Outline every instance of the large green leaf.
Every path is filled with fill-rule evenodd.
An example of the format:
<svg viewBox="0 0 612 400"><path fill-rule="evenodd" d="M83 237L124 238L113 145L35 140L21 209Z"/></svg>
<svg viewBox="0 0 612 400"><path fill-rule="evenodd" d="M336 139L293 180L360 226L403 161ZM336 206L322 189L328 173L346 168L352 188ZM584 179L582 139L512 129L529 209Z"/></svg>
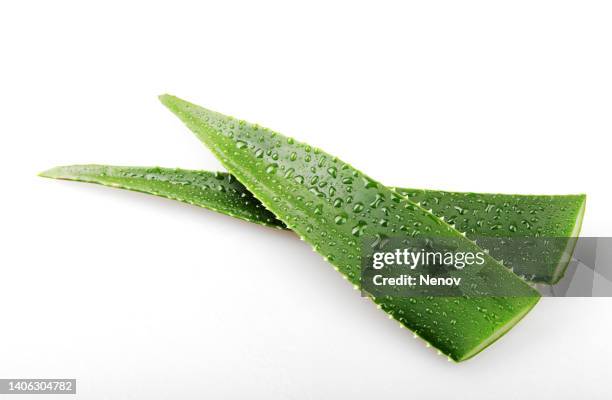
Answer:
<svg viewBox="0 0 612 400"><path fill-rule="evenodd" d="M572 245L579 232L586 199L584 195L518 195L469 193L399 188L391 188L426 208L430 208L433 214L456 226L460 232L465 232L467 237L474 240L484 237L516 238L547 237L562 240L564 249ZM100 165L72 165L54 168L40 174L52 178L89 182L152 194L195 205L248 221L271 227L285 228L284 224L269 211L238 181L228 173L152 167L131 167ZM533 264L520 264L526 252L533 248L527 248L521 253L516 253L517 259L504 255L505 266L513 268L514 272L522 274L529 280L539 282L552 282L561 276L567 265L563 251L559 250L554 254L548 254L548 262ZM498 252L494 247L486 248L495 259Z"/></svg>
<svg viewBox="0 0 612 400"><path fill-rule="evenodd" d="M208 147L222 163L261 203L323 256L348 280L359 289L363 251L362 240L369 237L381 238L391 235L407 235L413 237L446 237L456 240L461 251L477 253L483 251L458 231L423 208L391 190L342 161L318 149L258 126L213 112L172 96L161 96L161 101L185 123ZM477 278L480 286L474 289L473 297L467 294L462 298L426 297L413 298L386 296L372 298L385 312L453 360L460 361L472 357L504 334L522 318L539 300L539 294L522 280L486 254L485 261L476 278L468 271L465 276L468 282ZM478 295L484 286L507 289L515 297L482 297Z"/></svg>

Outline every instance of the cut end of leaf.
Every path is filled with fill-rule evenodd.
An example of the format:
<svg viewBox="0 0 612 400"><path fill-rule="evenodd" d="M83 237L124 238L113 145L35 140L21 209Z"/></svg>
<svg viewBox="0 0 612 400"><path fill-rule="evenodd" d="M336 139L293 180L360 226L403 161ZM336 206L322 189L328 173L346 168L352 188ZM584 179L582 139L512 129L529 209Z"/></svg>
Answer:
<svg viewBox="0 0 612 400"><path fill-rule="evenodd" d="M457 363L465 361L470 359L492 344L503 336L528 314L539 301L541 297L524 298L528 302L524 308L517 313L514 317L498 328L488 337L484 340L480 344L464 354L459 356L455 355L451 355L450 358Z"/></svg>

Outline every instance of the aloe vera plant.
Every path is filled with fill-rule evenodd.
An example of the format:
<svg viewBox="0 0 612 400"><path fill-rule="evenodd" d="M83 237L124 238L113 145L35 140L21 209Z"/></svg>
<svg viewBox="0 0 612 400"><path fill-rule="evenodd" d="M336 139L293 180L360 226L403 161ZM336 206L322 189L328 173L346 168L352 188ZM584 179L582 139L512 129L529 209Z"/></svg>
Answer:
<svg viewBox="0 0 612 400"><path fill-rule="evenodd" d="M428 209L436 216L455 226L469 238L474 240L484 237L539 237L560 238L563 249L572 245L579 232L585 205L585 195L518 195L467 193L401 188L391 189ZM101 165L74 165L54 168L40 174L46 177L95 183L156 195L195 205L258 224L279 228L286 228L283 222L267 209L238 181L228 173L152 167L128 167ZM523 265L505 256L505 265L531 281L553 283L562 275L567 265L567 260L563 260L564 250L548 255L549 261L532 265ZM485 247L497 259L495 249Z"/></svg>
<svg viewBox="0 0 612 400"><path fill-rule="evenodd" d="M323 256L347 279L359 289L362 251L360 240L364 237L381 237L400 234L419 236L435 235L457 239L461 250L476 252L482 249L455 229L420 206L386 187L342 161L318 149L258 126L213 112L172 96L161 96L161 101L185 123L222 163L261 203ZM386 296L371 298L386 313L453 360L460 361L470 358L495 341L515 325L539 300L539 294L522 280L486 254L481 283L508 288L515 297L479 297L478 292L459 298L410 298Z"/></svg>

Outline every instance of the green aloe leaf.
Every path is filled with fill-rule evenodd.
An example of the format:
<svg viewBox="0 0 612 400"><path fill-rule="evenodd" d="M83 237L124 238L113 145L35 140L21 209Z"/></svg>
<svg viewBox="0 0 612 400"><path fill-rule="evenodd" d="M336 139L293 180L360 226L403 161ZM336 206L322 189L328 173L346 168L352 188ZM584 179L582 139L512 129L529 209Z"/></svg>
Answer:
<svg viewBox="0 0 612 400"><path fill-rule="evenodd" d="M424 209L340 160L318 149L258 126L213 112L172 96L164 95L159 99L178 116L215 155L228 170L275 215L329 261L348 280L360 289L362 242L367 237L381 238L402 234L418 237L440 236L457 240L460 250L474 253L483 251L452 227ZM517 297L483 297L466 295L460 298L396 297L386 296L371 298L381 309L454 361L460 361L470 358L495 341L515 325L539 300L539 294L522 280L489 256L485 254L485 262L480 271L481 283L493 287L505 287Z"/></svg>
<svg viewBox="0 0 612 400"><path fill-rule="evenodd" d="M198 206L247 221L271 227L285 229L285 225L261 204L244 186L228 173L218 172L195 171L154 167L130 167L99 165L72 165L52 168L39 174L44 177L93 183L150 194L175 200Z"/></svg>
<svg viewBox="0 0 612 400"><path fill-rule="evenodd" d="M586 201L585 195L517 195L469 193L400 188L391 188L397 192L428 209L435 215L454 225L469 238L474 240L484 237L546 237L563 239L563 249L572 245L579 232ZM152 167L130 167L99 165L74 165L53 168L40 174L46 177L94 183L147 193L188 203L258 224L285 229L284 224L269 211L238 181L228 173ZM531 265L519 263L510 257L504 257L506 267L513 268L514 272L523 275L530 281L552 283L561 276L567 265L567 260L563 261L564 252L558 250L556 254L550 254L548 262ZM482 246L498 259L495 249ZM517 254L521 261L524 257L524 252Z"/></svg>

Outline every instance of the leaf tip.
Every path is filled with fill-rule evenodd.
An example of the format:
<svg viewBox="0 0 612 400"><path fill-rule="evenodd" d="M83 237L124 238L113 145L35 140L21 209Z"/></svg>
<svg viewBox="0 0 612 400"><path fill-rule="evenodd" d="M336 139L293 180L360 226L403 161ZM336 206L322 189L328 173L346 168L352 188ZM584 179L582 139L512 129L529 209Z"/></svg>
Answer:
<svg viewBox="0 0 612 400"><path fill-rule="evenodd" d="M158 99L164 104L165 104L170 101L174 98L175 98L175 96L165 93L160 95L159 94Z"/></svg>
<svg viewBox="0 0 612 400"><path fill-rule="evenodd" d="M173 95L165 93L158 96L158 98L162 104L171 110L177 109L178 108L182 106L183 107L191 105L191 103L187 102L187 101Z"/></svg>
<svg viewBox="0 0 612 400"><path fill-rule="evenodd" d="M46 170L38 173L37 176L47 178L59 178L60 176L61 167L54 167Z"/></svg>

